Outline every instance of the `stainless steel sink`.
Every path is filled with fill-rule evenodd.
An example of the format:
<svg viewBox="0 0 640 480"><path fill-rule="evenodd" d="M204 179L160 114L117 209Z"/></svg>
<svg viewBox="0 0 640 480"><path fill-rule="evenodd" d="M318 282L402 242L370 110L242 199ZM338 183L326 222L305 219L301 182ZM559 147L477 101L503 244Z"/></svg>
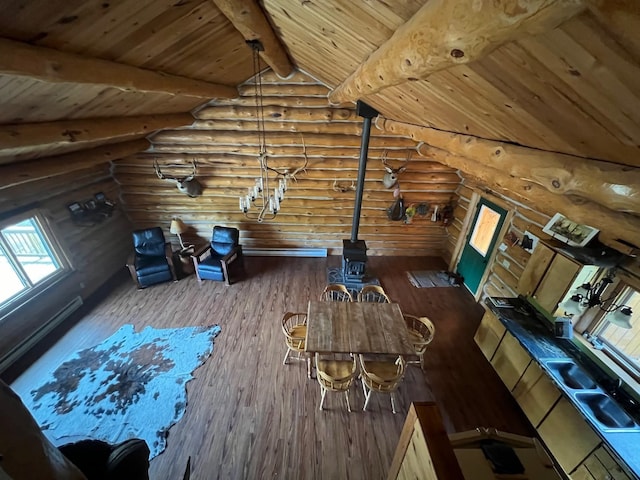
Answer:
<svg viewBox="0 0 640 480"><path fill-rule="evenodd" d="M589 375L580 367L570 360L550 360L545 362L545 364L551 374L559 381L570 389L579 390L587 390L596 389L597 385Z"/></svg>
<svg viewBox="0 0 640 480"><path fill-rule="evenodd" d="M595 420L605 428L610 429L640 429L633 419L613 400L607 394L600 392L590 392L577 392L574 396L577 401L591 418Z"/></svg>

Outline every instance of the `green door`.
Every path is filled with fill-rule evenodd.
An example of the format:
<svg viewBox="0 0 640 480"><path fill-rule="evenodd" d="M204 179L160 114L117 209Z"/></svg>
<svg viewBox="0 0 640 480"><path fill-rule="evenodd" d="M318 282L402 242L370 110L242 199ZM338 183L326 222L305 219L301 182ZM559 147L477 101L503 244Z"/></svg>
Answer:
<svg viewBox="0 0 640 480"><path fill-rule="evenodd" d="M464 277L464 284L474 295L477 291L481 280L484 274L490 256L493 251L507 213L508 212L483 198L477 204L474 219L461 256L457 266L457 272Z"/></svg>

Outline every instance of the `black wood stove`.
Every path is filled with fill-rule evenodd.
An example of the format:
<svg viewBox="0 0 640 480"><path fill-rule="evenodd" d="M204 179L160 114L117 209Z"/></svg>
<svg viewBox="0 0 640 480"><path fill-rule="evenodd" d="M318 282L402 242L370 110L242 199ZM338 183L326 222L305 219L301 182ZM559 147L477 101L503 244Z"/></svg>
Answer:
<svg viewBox="0 0 640 480"><path fill-rule="evenodd" d="M367 255L366 252L367 248L364 240L358 240L358 236L359 224L368 152L368 148L372 119L378 115L378 112L364 102L357 101L357 114L364 118L363 125L356 194L351 234L351 238L343 240L342 272L345 282L364 282L366 274Z"/></svg>

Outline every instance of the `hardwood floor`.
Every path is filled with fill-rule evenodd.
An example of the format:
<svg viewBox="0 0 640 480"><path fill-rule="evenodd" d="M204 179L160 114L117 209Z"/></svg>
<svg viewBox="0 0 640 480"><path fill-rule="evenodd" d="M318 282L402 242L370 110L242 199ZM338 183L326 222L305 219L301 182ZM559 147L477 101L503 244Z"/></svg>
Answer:
<svg viewBox="0 0 640 480"><path fill-rule="evenodd" d="M316 381L307 379L304 361L282 366L285 347L280 325L284 311L306 311L308 299L317 297L326 284L326 268L340 264L340 257L305 258L246 257L247 279L228 287L221 282L197 283L195 276L137 291L130 280L118 286L13 383L14 388L26 391L76 350L97 344L121 326L130 322L139 330L150 324L155 328L219 324L223 330L216 340L213 354L188 384L188 406L184 418L170 430L167 450L151 462L151 479L179 479L183 473L188 457L192 457L192 479L280 478L285 479L385 479L411 401L437 401L449 433L487 425L518 434L531 435L535 433L472 339L483 311L464 288L413 288L404 271L446 268L441 258L391 257L370 257L368 268L378 277L391 299L399 303L403 312L430 317L436 325L436 336L425 356L426 374L411 365L398 394L399 413L393 415L388 397L379 395L372 399L369 412L362 412L363 396L359 381L349 393L354 411L348 414L343 395L328 394L324 411L319 411L320 390Z"/></svg>

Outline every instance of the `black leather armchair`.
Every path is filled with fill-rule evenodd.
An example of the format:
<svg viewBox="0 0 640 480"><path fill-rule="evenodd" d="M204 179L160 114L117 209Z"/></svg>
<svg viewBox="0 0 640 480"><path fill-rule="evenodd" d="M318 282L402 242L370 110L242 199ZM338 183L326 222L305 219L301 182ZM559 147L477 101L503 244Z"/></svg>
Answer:
<svg viewBox="0 0 640 480"><path fill-rule="evenodd" d="M197 249L192 256L198 281L206 280L225 281L228 286L237 278L236 273L238 271L244 272L244 263L242 247L239 243L239 230L231 227L215 226L213 230L211 243Z"/></svg>
<svg viewBox="0 0 640 480"><path fill-rule="evenodd" d="M133 236L134 251L130 256L127 262L132 278L139 289L147 287L154 284L173 280L177 280L172 258L172 252L170 243L165 242L165 238L162 230L159 226L152 228L134 231Z"/></svg>

